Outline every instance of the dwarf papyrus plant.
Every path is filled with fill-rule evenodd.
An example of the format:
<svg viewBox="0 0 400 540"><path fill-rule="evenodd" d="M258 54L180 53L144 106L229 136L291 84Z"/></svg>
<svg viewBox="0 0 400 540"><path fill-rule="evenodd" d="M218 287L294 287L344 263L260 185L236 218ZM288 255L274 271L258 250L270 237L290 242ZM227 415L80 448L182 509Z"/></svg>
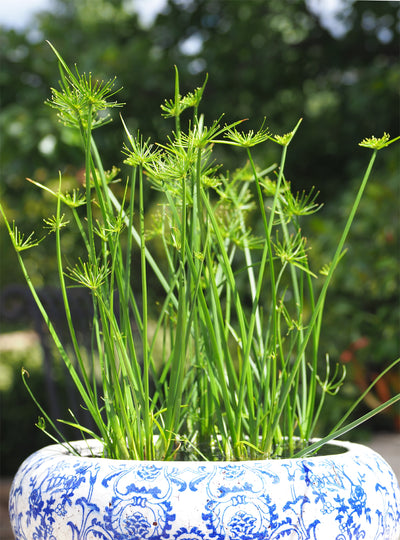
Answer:
<svg viewBox="0 0 400 540"><path fill-rule="evenodd" d="M330 264L317 279L318 271L311 269L308 254L310 246L302 232L302 220L320 209L316 192L295 194L285 176L286 155L300 122L287 135L272 135L263 123L257 132L239 130L240 121L226 126L220 119L209 124L198 110L206 84L182 98L176 69L174 98L161 105L163 117L174 119L174 129L164 144L152 144L139 133L131 134L122 119L126 138L122 158L130 171L118 198L111 182L116 172L105 172L93 131L109 120L108 110L117 106L113 80L106 83L93 82L92 77L70 69L53 47L59 62L61 77L60 90L53 90L49 102L68 129L79 130L85 162L86 180L85 190L65 193L61 173L58 192L31 180L55 196L55 215L45 221L46 231L54 233L60 289L74 351L64 347L29 277L23 259L23 251L38 244L33 234L25 238L3 215L24 274L60 354L97 428L95 433L74 419L64 420L78 428L82 436L101 438L106 457L138 459L174 459L183 443L196 457L218 455L228 459L254 459L287 455L301 455L342 434L400 398L396 396L356 422L344 426L345 418L319 444L309 447L326 395L338 393L345 375L319 346L322 317L327 292L334 270L344 256L345 242L378 151L392 142L388 137L365 139L361 145L371 149L370 160ZM79 342L70 311L67 288L76 285L89 289L93 303L90 363ZM223 144L243 153L244 167L230 174L216 164L213 157L214 146ZM281 146L281 163L261 169L253 162L252 147L267 143ZM63 231L74 226L87 254L73 263L63 260ZM159 211L151 228L145 228L145 190L151 188L158 191ZM41 409L44 419L39 426L49 425L58 433L57 424ZM156 307L149 293L156 281L160 293ZM182 129L182 113L187 110L184 116L190 118L187 129ZM349 412L361 401L362 394Z"/></svg>

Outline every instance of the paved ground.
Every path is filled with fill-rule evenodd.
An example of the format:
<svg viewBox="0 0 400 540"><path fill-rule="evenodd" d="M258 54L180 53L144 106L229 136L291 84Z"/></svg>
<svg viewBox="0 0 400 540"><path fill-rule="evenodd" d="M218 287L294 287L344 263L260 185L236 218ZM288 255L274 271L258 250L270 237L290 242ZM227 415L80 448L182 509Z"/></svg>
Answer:
<svg viewBox="0 0 400 540"><path fill-rule="evenodd" d="M0 479L0 540L14 540L11 530L8 515L8 495L10 487L11 482L7 479Z"/></svg>
<svg viewBox="0 0 400 540"><path fill-rule="evenodd" d="M400 480L400 434L379 434L372 439L367 445L382 455L392 468L399 480ZM11 483L11 479L0 479L0 540L14 540L11 530L8 517L8 495Z"/></svg>

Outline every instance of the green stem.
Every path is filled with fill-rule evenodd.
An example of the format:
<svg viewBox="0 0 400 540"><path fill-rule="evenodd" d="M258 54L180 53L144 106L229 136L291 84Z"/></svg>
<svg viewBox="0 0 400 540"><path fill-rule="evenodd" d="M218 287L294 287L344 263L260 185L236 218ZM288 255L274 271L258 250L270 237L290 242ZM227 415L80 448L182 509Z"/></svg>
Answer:
<svg viewBox="0 0 400 540"><path fill-rule="evenodd" d="M144 398L144 407L143 414L144 430L146 441L146 459L151 459L153 456L153 440L152 431L150 428L150 415L149 406L150 400L149 379L150 369L148 343L148 310L147 287L146 253L145 236L144 196L143 185L143 168L139 165L139 202L140 224L140 243L141 265L142 304L142 336L143 358L143 376Z"/></svg>
<svg viewBox="0 0 400 540"><path fill-rule="evenodd" d="M292 369L281 393L279 401L279 408L282 413L292 385L302 361L302 357L306 349L309 340L313 332L318 319L323 308L328 288L332 278L335 269L341 257L344 245L350 230L351 225L353 221L367 183L378 151L374 150L363 178L355 200L340 239L327 277L318 298L318 300L309 322L307 331L299 348L298 355L292 367ZM279 422L280 414L278 414L271 429L275 430Z"/></svg>

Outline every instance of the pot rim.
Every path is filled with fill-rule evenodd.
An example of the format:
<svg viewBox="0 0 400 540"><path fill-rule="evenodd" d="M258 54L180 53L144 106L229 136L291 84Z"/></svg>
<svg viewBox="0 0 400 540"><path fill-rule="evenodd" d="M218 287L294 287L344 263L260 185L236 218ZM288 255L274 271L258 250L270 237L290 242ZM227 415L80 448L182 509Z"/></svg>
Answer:
<svg viewBox="0 0 400 540"><path fill-rule="evenodd" d="M80 455L78 456L72 453L64 443L51 444L41 448L37 452L48 454L48 457L59 457L63 456L66 459L87 459L111 463L141 464L146 465L154 464L166 466L176 466L176 464L183 464L187 466L199 465L204 466L215 466L223 464L228 464L234 466L242 466L256 463L271 462L291 462L297 460L307 461L312 460L320 461L334 458L338 460L351 458L355 455L367 451L376 455L376 452L362 444L338 440L332 440L326 444L344 448L346 451L339 453L287 458L270 458L255 460L206 460L200 459L191 461L179 460L138 460L114 459L95 454L102 451L103 446L101 441L97 439L82 439L68 442ZM321 439L314 438L310 442L315 442Z"/></svg>

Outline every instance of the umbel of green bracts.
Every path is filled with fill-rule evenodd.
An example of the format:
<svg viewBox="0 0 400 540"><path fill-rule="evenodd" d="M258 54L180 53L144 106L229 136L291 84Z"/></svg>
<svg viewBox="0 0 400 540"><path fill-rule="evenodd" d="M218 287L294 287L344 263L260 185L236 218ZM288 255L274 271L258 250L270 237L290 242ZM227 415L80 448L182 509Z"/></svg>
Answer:
<svg viewBox="0 0 400 540"><path fill-rule="evenodd" d="M114 184L120 170L105 171L93 131L111 120L110 109L122 106L115 101L115 79L105 82L94 81L91 75L69 68L57 50L50 44L60 64L60 90L53 89L48 104L55 109L65 128L79 131L85 162L85 187L65 193L61 172L57 192L32 179L31 183L55 197L55 214L44 220L44 233L25 236L1 209L20 265L58 351L96 427L95 431L79 423L72 409L66 423L77 428L82 436L102 439L107 457L130 459L174 459L182 446L189 447L196 458L212 459L215 452L227 459L256 459L307 454L328 441L343 434L400 399L400 394L348 425L346 421L370 388L358 397L344 418L319 442L309 447L327 394L339 394L345 377L345 368L333 365L326 351L320 350L320 335L327 292L337 265L345 259L345 242L379 150L395 142L387 134L363 140L360 145L372 151L330 263L320 270L311 268L309 251L313 243L302 234L302 221L322 208L316 191L294 194L284 172L288 149L302 121L284 135L272 134L262 121L259 131L240 131L241 120L226 126L221 117L209 124L199 111L206 84L185 96L180 95L178 68L175 68L175 95L160 106L164 117L174 119L174 128L163 143L153 144L139 132L133 135L121 117L126 140L122 150L128 172L122 183ZM48 238L55 237L59 284L73 350L64 346L28 274L22 253ZM84 350L72 319L67 290L71 285L87 288L93 302L91 351ZM224 144L243 152L244 166L230 174L214 161L215 146ZM63 257L63 231L76 231L86 255L68 264ZM277 144L281 150L280 163L259 166L254 162L252 148L264 144ZM57 420L49 417L29 388L25 369L22 378L43 415L37 425L53 438L63 440ZM146 227L145 190L154 189L160 206L152 227ZM151 293L155 283L163 292L155 308ZM373 383L400 362L397 358ZM140 295L136 296L133 282L140 282Z"/></svg>

